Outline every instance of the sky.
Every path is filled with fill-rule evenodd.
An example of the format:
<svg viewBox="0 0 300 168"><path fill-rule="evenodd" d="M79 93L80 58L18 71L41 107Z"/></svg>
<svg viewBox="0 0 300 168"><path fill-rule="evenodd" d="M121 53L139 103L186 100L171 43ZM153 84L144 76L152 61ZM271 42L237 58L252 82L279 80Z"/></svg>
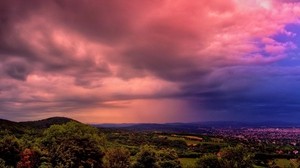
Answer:
<svg viewBox="0 0 300 168"><path fill-rule="evenodd" d="M86 123L156 123L210 121L280 121L299 122L300 114L300 0L294 0L165 0L37 0L0 0L0 118L16 121L35 120L55 116L70 117Z"/></svg>

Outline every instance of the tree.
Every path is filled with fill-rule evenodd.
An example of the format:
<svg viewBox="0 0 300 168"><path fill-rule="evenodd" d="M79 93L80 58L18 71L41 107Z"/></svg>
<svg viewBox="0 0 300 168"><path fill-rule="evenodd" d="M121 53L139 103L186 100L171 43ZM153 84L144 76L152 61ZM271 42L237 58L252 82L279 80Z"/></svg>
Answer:
<svg viewBox="0 0 300 168"><path fill-rule="evenodd" d="M102 147L103 147L105 142L103 136L99 136L97 129L80 123L74 122L70 122L62 125L52 125L51 127L44 131L44 135L42 139L42 143L47 150L48 150L50 159L53 167L64 167L73 168L84 167L88 168L91 167L95 168L99 168L103 167L102 159L103 157Z"/></svg>
<svg viewBox="0 0 300 168"><path fill-rule="evenodd" d="M34 152L27 148L21 153L21 160L18 162L17 167L18 168L29 168L33 167L34 163L32 160L33 156L34 156Z"/></svg>
<svg viewBox="0 0 300 168"><path fill-rule="evenodd" d="M105 154L104 160L105 166L107 168L129 168L130 166L130 154L129 150L128 150L124 148L111 148L113 149L109 149Z"/></svg>
<svg viewBox="0 0 300 168"><path fill-rule="evenodd" d="M0 168L6 168L5 162L1 157L0 160Z"/></svg>
<svg viewBox="0 0 300 168"><path fill-rule="evenodd" d="M135 168L157 168L159 167L157 163L158 159L156 152L153 148L147 145L146 145L142 147L140 151L137 155L136 162L133 166Z"/></svg>
<svg viewBox="0 0 300 168"><path fill-rule="evenodd" d="M237 147L229 147L225 148L220 151L221 161L221 163L222 167L227 168L241 168L239 167L248 168L252 168L253 166L253 155L244 147L240 145L235 146Z"/></svg>
<svg viewBox="0 0 300 168"><path fill-rule="evenodd" d="M178 156L175 150L171 149L164 149L159 151L158 152L158 165L162 168L181 168L181 165L179 159L178 161Z"/></svg>
<svg viewBox="0 0 300 168"><path fill-rule="evenodd" d="M216 155L212 154L207 154L205 155L204 155L201 157L196 161L196 166L194 167L201 168L221 168L220 162Z"/></svg>
<svg viewBox="0 0 300 168"><path fill-rule="evenodd" d="M7 135L6 136L5 135L1 141L0 139L0 158L1 158L5 161L6 165L10 166L14 166L15 167L17 163L20 159L19 155L20 151L20 145L17 138L13 136Z"/></svg>

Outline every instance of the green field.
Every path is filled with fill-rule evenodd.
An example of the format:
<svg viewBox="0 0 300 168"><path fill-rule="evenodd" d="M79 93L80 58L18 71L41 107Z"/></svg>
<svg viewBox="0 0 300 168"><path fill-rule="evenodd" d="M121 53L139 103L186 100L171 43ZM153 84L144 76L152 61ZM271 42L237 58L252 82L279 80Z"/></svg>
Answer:
<svg viewBox="0 0 300 168"><path fill-rule="evenodd" d="M299 166L296 161L297 160L291 159L292 160L286 159L276 159L275 162L277 166L282 167L298 167Z"/></svg>
<svg viewBox="0 0 300 168"><path fill-rule="evenodd" d="M196 160L198 159L194 158L179 158L180 162L181 162L182 168L194 168L195 166Z"/></svg>
<svg viewBox="0 0 300 168"><path fill-rule="evenodd" d="M181 136L179 135L177 136L164 136L166 137L170 140L182 140L186 142L188 146L189 145L205 144L212 145L228 146L227 145L227 144L223 142L223 140L219 138L215 138L211 140L213 141L193 140L185 138L185 136Z"/></svg>
<svg viewBox="0 0 300 168"><path fill-rule="evenodd" d="M299 166L296 162L295 160L281 159L276 159L275 162L276 166L282 167L283 168L287 167L291 167L292 164L294 168ZM195 166L196 160L198 159L194 158L179 158L180 162L181 162L182 168L194 168ZM262 167L256 166L253 167L257 168L261 168Z"/></svg>
<svg viewBox="0 0 300 168"><path fill-rule="evenodd" d="M281 159L276 159L275 162L276 166L281 167L279 168L292 167L297 167L299 166L296 162L295 160ZM179 158L180 162L182 166L182 168L194 168L195 166L195 164L197 160L196 158ZM254 165L255 168L262 168L262 167ZM294 166L291 166L292 165Z"/></svg>
<svg viewBox="0 0 300 168"><path fill-rule="evenodd" d="M188 144L186 145L198 144L202 141L190 140L180 136L175 136L177 137L173 136L168 136L166 137L170 140L182 140L186 142Z"/></svg>

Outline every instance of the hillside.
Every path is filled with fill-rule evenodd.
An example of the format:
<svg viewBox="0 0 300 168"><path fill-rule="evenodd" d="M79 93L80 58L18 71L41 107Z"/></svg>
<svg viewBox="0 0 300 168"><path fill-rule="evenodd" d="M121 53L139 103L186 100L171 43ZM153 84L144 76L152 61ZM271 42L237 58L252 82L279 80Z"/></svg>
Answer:
<svg viewBox="0 0 300 168"><path fill-rule="evenodd" d="M1 131L5 131L11 133L19 134L20 133L24 133L27 129L28 127L24 125L17 122L10 121L8 120L0 119L0 129Z"/></svg>
<svg viewBox="0 0 300 168"><path fill-rule="evenodd" d="M0 119L0 130L3 131L16 134L23 133L27 132L30 128L41 129L47 128L51 126L52 125L56 124L60 125L72 121L79 122L72 119L63 117L51 117L53 118L49 118L41 120L34 121L20 122L16 122L3 119Z"/></svg>
<svg viewBox="0 0 300 168"><path fill-rule="evenodd" d="M55 124L59 125L64 124L71 121L79 122L77 121L69 118L63 117L53 117L49 118L35 121L33 121L19 122L19 124L24 125L29 127L40 128L46 128L50 127L50 126Z"/></svg>

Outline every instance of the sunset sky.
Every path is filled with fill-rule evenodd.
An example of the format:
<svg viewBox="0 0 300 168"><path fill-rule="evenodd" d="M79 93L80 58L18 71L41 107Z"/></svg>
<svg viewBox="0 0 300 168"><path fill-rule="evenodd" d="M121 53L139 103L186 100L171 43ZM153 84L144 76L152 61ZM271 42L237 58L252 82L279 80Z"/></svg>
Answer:
<svg viewBox="0 0 300 168"><path fill-rule="evenodd" d="M300 0L146 0L0 0L0 118L18 121L41 119L54 116L70 117L86 123L100 123L183 122L224 120L235 121L267 121L271 120L299 122L300 116Z"/></svg>

